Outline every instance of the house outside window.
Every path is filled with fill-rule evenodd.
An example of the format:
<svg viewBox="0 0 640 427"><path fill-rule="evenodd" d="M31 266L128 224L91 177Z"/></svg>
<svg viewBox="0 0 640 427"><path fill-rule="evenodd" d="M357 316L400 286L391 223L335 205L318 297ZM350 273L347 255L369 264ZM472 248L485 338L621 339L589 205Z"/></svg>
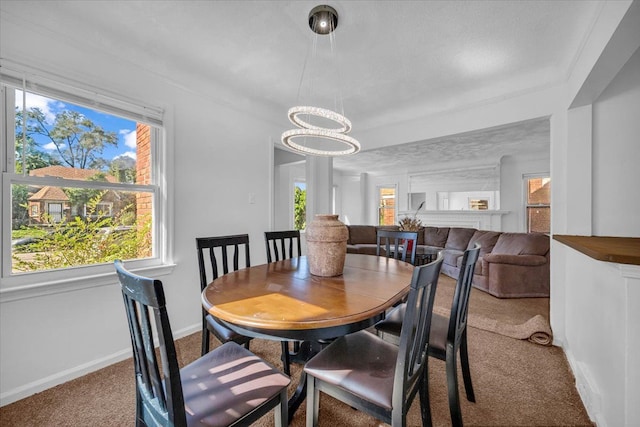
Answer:
<svg viewBox="0 0 640 427"><path fill-rule="evenodd" d="M3 283L13 280L18 284L25 282L19 276L73 268L75 275L93 274L89 271L78 273L78 267L95 268L102 265L102 271L111 271L113 259L133 260L133 265L148 266L161 264L165 254L164 239L160 238L164 207L158 205L163 189L158 184L162 173L160 157L163 151L162 113L109 98L110 103L102 103L86 97L82 88L66 93L47 80L48 86L16 78L3 70L0 81L2 92L1 107L4 123L12 123L1 136L6 155L2 160L3 174L2 201L12 208L9 215L3 209L2 234ZM140 108L151 115L140 114Z"/></svg>
<svg viewBox="0 0 640 427"><path fill-rule="evenodd" d="M531 232L550 233L551 215L551 179L547 176L525 176L525 194L526 200L525 219L527 232Z"/></svg>
<svg viewBox="0 0 640 427"><path fill-rule="evenodd" d="M378 186L378 225L396 225L396 186Z"/></svg>

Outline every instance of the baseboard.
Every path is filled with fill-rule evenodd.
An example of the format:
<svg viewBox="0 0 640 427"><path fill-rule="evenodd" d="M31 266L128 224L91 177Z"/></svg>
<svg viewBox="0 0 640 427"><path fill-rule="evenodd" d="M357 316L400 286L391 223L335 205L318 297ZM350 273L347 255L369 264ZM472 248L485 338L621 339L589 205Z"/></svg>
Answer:
<svg viewBox="0 0 640 427"><path fill-rule="evenodd" d="M8 391L0 395L0 406L4 406L48 389L116 363L131 357L132 353L131 347L112 354L54 374L36 381L23 385Z"/></svg>
<svg viewBox="0 0 640 427"><path fill-rule="evenodd" d="M576 361L571 352L565 348L565 353L575 379L576 388L591 420L595 423L597 427L608 427L602 412L602 398L599 390L586 364Z"/></svg>
<svg viewBox="0 0 640 427"><path fill-rule="evenodd" d="M4 393L0 394L0 407L4 406L35 394L98 370L127 359L132 356L132 351L130 347L101 358L96 359L81 365L62 371L41 379L15 388ZM197 324L174 332L174 339L178 339L196 332L200 331L201 325Z"/></svg>

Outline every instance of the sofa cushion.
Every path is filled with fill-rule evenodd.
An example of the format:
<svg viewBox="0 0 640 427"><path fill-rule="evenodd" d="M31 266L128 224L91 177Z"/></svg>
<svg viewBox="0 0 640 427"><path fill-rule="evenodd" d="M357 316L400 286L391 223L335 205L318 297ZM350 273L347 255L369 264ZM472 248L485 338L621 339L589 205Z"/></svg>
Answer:
<svg viewBox="0 0 640 427"><path fill-rule="evenodd" d="M464 253L464 252L459 250L453 249L447 249L442 252L443 258L443 264L447 264L453 266L458 266L458 262L459 258L461 258Z"/></svg>
<svg viewBox="0 0 640 427"><path fill-rule="evenodd" d="M447 241L448 236L449 232L449 227L425 227L423 232L424 238L424 245L437 247L444 248Z"/></svg>
<svg viewBox="0 0 640 427"><path fill-rule="evenodd" d="M493 249L501 233L501 232L482 230L477 230L471 238L466 249L470 249L474 247L477 242L481 246L479 256L474 268L474 276L483 276L489 270L483 267L483 256L490 253ZM462 257L460 257L457 262L457 267L460 268L461 266Z"/></svg>
<svg viewBox="0 0 640 427"><path fill-rule="evenodd" d="M349 234L349 238L347 243L352 245L363 244L375 244L377 239L376 230L376 226L364 225L349 225L348 228Z"/></svg>
<svg viewBox="0 0 640 427"><path fill-rule="evenodd" d="M377 248L377 244L357 244L359 245L355 245L358 254L372 255L376 255ZM386 252L384 247L381 247L381 256L384 256Z"/></svg>
<svg viewBox="0 0 640 427"><path fill-rule="evenodd" d="M496 254L527 255L536 255L545 256L549 251L550 242L549 240L549 236L541 233L511 233L505 232L500 235L491 253Z"/></svg>
<svg viewBox="0 0 640 427"><path fill-rule="evenodd" d="M545 256L537 255L524 255L502 254L488 254L483 258L486 263L496 263L513 265L526 266L540 266L546 264L548 261Z"/></svg>
<svg viewBox="0 0 640 427"><path fill-rule="evenodd" d="M481 230L477 230L473 235L470 240L467 246L467 249L472 249L476 243L480 244L481 248L480 247L479 257L483 257L486 253L491 253L493 249L496 244L499 237L502 233L501 232Z"/></svg>
<svg viewBox="0 0 640 427"><path fill-rule="evenodd" d="M399 225L382 225L373 227L377 230L382 230L399 231L400 227Z"/></svg>
<svg viewBox="0 0 640 427"><path fill-rule="evenodd" d="M445 245L445 249L453 249L461 251L467 250L466 249L470 240L476 231L476 228L460 228L452 227L449 231L447 240Z"/></svg>

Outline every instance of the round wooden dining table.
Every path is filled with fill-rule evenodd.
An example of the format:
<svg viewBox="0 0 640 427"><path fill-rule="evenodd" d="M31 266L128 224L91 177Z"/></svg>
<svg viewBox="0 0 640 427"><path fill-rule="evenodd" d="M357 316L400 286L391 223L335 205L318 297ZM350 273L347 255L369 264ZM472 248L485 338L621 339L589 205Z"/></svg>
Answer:
<svg viewBox="0 0 640 427"><path fill-rule="evenodd" d="M410 264L390 258L367 255L347 254L343 274L335 277L321 277L310 274L307 260L304 256L251 267L226 274L211 282L202 293L202 303L208 313L242 333L249 336L274 339L313 340L333 338L368 327L376 323L386 310L401 301L408 292L414 267Z"/></svg>
<svg viewBox="0 0 640 427"><path fill-rule="evenodd" d="M202 305L210 314L235 331L247 336L277 340L295 340L307 343L306 358L310 357L319 350L317 343L351 333L373 325L384 317L385 311L400 302L408 294L414 266L396 259L369 255L347 254L343 274L335 277L321 277L310 274L307 260L304 256L246 268L220 276L208 285L202 293ZM305 396L306 377L302 374L297 391L289 401L290 420Z"/></svg>

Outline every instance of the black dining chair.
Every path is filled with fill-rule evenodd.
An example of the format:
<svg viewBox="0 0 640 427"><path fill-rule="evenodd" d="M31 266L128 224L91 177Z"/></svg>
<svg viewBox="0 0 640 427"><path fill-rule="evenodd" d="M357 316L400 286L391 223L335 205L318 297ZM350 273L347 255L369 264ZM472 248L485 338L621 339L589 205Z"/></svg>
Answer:
<svg viewBox="0 0 640 427"><path fill-rule="evenodd" d="M269 263L291 258L296 257L300 257L302 253L301 249L300 234L300 230L287 230L285 231L277 231L265 232L265 243L267 259ZM282 360L284 372L290 376L290 369L291 357L298 352L300 347L299 342L294 342L293 354L290 353L288 341L282 341Z"/></svg>
<svg viewBox="0 0 640 427"><path fill-rule="evenodd" d="M475 402L475 396L472 385L468 356L467 335L467 320L469 301L473 277L481 246L475 243L474 248L468 249L464 252L449 316L443 316L436 313L433 315L429 341L429 356L445 361L448 390L448 395L452 426L463 426L459 400L457 370L457 353L460 352L460 361L467 398L470 402ZM387 315L385 319L376 324L375 328L384 338L386 334L397 337L401 335L405 313L407 309L405 305L400 305Z"/></svg>
<svg viewBox="0 0 640 427"><path fill-rule="evenodd" d="M286 231L279 231L265 232L265 241L267 260L269 263L283 259L287 259L301 256L302 252L301 249L300 234L300 230L288 230Z"/></svg>
<svg viewBox="0 0 640 427"><path fill-rule="evenodd" d="M379 256L383 255L389 257L401 260L415 265L416 252L418 236L418 232L410 231L399 231L379 229L377 232L377 238L376 255ZM409 256L409 260L407 260L407 256Z"/></svg>
<svg viewBox="0 0 640 427"><path fill-rule="evenodd" d="M288 425L287 388L291 380L257 356L236 343L228 342L180 369L178 365L176 350L168 316L162 282L128 272L120 260L116 260L114 264L121 287L131 336L136 382L136 426L248 426L275 408L275 424L282 427ZM159 344L158 349L154 348L154 336Z"/></svg>
<svg viewBox="0 0 640 427"><path fill-rule="evenodd" d="M247 234L213 237L196 237L197 255L199 269L201 293L208 284L222 275L230 272L230 265L235 272L241 268L250 267L249 235ZM248 350L251 338L237 333L222 324L212 316L202 308L202 356L209 351L210 343L209 331L217 338L221 343L232 341L245 346Z"/></svg>
<svg viewBox="0 0 640 427"><path fill-rule="evenodd" d="M419 392L422 425L431 426L428 386L428 364L427 349L434 298L443 258L439 256L434 262L414 268L399 345L392 344L365 330L340 337L323 349L305 365L304 370L307 376L307 426L317 426L318 420L320 391L325 393L347 404L395 427L405 426L407 413L414 398Z"/></svg>

